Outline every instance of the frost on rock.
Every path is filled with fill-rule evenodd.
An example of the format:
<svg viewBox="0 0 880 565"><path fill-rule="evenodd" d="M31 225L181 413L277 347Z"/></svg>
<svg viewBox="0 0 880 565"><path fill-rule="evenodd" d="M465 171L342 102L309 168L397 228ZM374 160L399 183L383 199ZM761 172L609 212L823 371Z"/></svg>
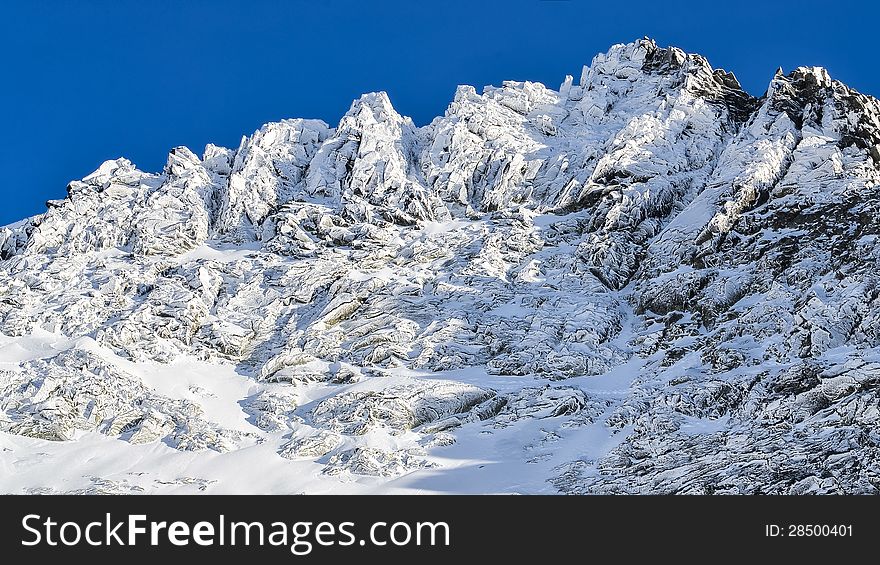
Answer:
<svg viewBox="0 0 880 565"><path fill-rule="evenodd" d="M132 443L144 443L161 440L175 449L228 451L241 435L205 421L201 410L197 405L160 396L146 387L134 377L111 365L95 354L83 349L70 349L50 359L28 362L17 371L4 371L0 377L0 429L6 432L53 441L65 441L75 439L78 433L92 431L121 438Z"/></svg>
<svg viewBox="0 0 880 565"><path fill-rule="evenodd" d="M316 481L363 474L381 482L437 464L436 477L457 457L529 466L540 479L516 486L527 492L654 492L875 493L879 491L877 381L880 341L880 103L832 79L823 68L804 67L775 75L761 99L743 92L732 73L712 68L705 58L646 40L613 47L555 90L539 83L510 81L481 90L461 85L443 115L421 128L397 112L385 92L356 99L335 128L319 120L292 119L265 125L232 150L210 145L201 154L175 147L161 173L145 173L125 158L107 161L39 215L0 229L0 429L4 434L73 442L93 432L131 443L161 442L179 449L240 450L256 441L273 459L267 470L317 464ZM249 383L233 388L220 375L191 383L187 372L159 385L139 374L182 359ZM81 489L106 492L150 486L87 483ZM504 490L504 476L474 481L494 492ZM236 432L210 422L215 414ZM524 446L541 446L522 460Z"/></svg>
<svg viewBox="0 0 880 565"><path fill-rule="evenodd" d="M267 124L249 138L245 137L225 167L227 178L226 190L222 192L217 202L216 223L215 229L222 237L237 241L249 241L262 239L259 227L273 209L297 196L302 187L306 171L321 144L329 135L331 131L327 124L318 120L303 120L297 119Z"/></svg>
<svg viewBox="0 0 880 565"><path fill-rule="evenodd" d="M328 475L349 474L382 477L396 477L421 468L432 467L433 465L422 458L419 450L408 450L388 451L375 448L362 447L346 451L331 457L323 472Z"/></svg>
<svg viewBox="0 0 880 565"><path fill-rule="evenodd" d="M501 427L509 426L520 420L527 418L543 419L578 415L577 419L569 420L569 424L581 422L591 422L604 412L604 405L600 402L590 400L582 390L571 387L552 387L548 385L541 388L535 388L527 387L514 394L508 396L498 415L494 419L495 425Z"/></svg>
<svg viewBox="0 0 880 565"><path fill-rule="evenodd" d="M289 459L300 458L319 458L333 451L343 443L343 439L338 434L324 430L321 430L314 433L307 435L295 437L282 446L279 452L281 456Z"/></svg>
<svg viewBox="0 0 880 565"><path fill-rule="evenodd" d="M399 434L408 430L458 414L466 413L473 407L494 396L494 392L463 384L446 381L428 381L388 387L378 390L370 390L342 393L331 397L317 405L310 415L315 424L337 432L352 435L363 435L375 428L383 428L394 434Z"/></svg>
<svg viewBox="0 0 880 565"><path fill-rule="evenodd" d="M271 391L265 390L241 403L243 409L251 415L251 422L259 429L270 431L285 430L302 420L294 415L297 405L296 395L288 391Z"/></svg>

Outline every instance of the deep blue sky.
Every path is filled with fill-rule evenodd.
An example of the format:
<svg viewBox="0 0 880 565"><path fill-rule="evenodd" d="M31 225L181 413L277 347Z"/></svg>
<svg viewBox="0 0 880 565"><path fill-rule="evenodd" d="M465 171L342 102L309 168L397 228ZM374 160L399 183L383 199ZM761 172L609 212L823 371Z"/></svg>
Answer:
<svg viewBox="0 0 880 565"><path fill-rule="evenodd" d="M355 97L366 91L386 90L399 111L422 124L444 111L458 84L488 85L507 79L541 81L556 89L566 73L578 77L582 65L614 43L627 42L646 35L706 56L714 66L733 70L748 91L761 95L777 66L825 65L835 77L864 92L880 96L880 60L876 41L880 11L871 0L748 2L740 0L705 2L618 0L506 0L410 0L170 1L44 2L33 0L0 6L0 123L3 127L0 149L0 225L43 211L46 198L63 198L67 181L87 175L106 159L126 156L144 170L161 170L169 148L185 144L200 153L207 142L236 147L242 134L250 134L263 123L286 117L319 117L334 125Z"/></svg>

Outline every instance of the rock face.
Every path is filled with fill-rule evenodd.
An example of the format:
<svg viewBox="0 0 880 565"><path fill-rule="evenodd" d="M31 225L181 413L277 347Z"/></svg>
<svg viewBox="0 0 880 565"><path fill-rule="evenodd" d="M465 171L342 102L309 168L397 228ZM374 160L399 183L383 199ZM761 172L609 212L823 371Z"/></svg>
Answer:
<svg viewBox="0 0 880 565"><path fill-rule="evenodd" d="M761 99L743 92L733 75L710 67L705 58L643 40L613 47L555 90L531 82L506 82L499 88L459 87L445 114L422 128L396 112L384 92L356 100L336 128L312 119L267 124L233 151L209 145L201 158L185 148L173 149L161 174L143 173L125 159L107 162L40 215L0 232L0 329L10 343L48 335L95 344L34 357L0 370L0 431L47 440L74 442L82 433L100 433L128 443L161 441L174 449L235 451L255 442L275 441L278 460L310 460L326 481L364 475L380 482L411 473L443 474L442 454L464 436L473 447L511 429L541 430L542 439L504 457L534 465L543 487L569 493L872 493L880 490L880 104L811 67L776 75ZM212 423L194 400L166 398L119 365L152 366L185 358L230 367L253 382L253 396L228 400L247 416L252 433ZM506 477L500 473L492 484L488 490L504 490Z"/></svg>

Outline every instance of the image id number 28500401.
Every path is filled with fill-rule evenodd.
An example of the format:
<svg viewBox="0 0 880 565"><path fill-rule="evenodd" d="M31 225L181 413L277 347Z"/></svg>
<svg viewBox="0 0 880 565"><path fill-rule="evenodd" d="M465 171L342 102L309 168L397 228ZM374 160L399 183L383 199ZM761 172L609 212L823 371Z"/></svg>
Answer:
<svg viewBox="0 0 880 565"><path fill-rule="evenodd" d="M772 524L765 524L765 537L853 537L853 526L850 524L790 524L786 525Z"/></svg>

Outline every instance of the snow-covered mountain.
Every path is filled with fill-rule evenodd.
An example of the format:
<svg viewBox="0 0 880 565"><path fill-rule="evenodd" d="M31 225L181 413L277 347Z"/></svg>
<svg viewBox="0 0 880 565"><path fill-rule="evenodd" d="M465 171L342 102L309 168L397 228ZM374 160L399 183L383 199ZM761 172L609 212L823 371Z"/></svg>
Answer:
<svg viewBox="0 0 880 565"><path fill-rule="evenodd" d="M703 57L643 40L613 47L555 90L530 82L506 82L500 87L459 87L444 116L421 128L395 110L384 92L357 99L336 127L302 118L267 124L233 150L209 145L201 157L184 147L173 149L161 174L142 172L126 159L106 162L40 215L0 231L0 490L7 492L396 492L725 493L870 493L880 489L880 102L831 79L822 67L777 72L761 99L744 92L732 74L712 68Z"/></svg>

